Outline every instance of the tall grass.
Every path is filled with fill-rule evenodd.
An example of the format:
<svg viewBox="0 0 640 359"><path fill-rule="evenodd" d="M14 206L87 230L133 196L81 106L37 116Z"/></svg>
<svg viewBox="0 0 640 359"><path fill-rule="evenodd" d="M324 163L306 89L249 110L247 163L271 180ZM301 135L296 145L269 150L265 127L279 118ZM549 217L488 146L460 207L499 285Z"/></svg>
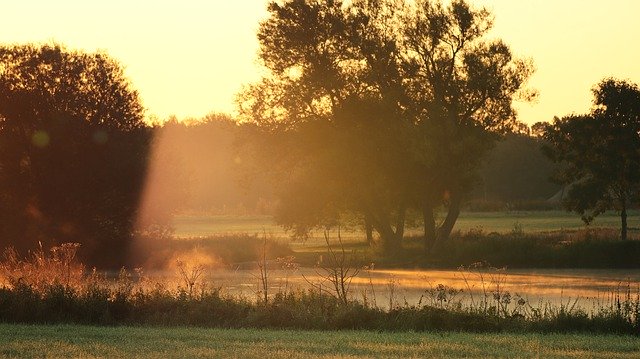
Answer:
<svg viewBox="0 0 640 359"><path fill-rule="evenodd" d="M370 292L368 301L359 299L350 291L331 293L317 288L280 290L272 293L264 300L228 295L213 283L207 283L184 267L181 281L172 286L164 283L151 281L140 272L120 271L118 278L109 279L92 271L86 271L75 259L76 245L66 245L47 252L41 249L29 258L19 259L9 250L1 264L4 283L0 291L0 323L67 323L109 325L145 325L314 329L359 329L393 331L414 331L437 330L459 331L564 332L571 331L639 334L640 294L632 285L622 286L607 299L597 303L590 311L572 302L564 302L559 305L547 303L533 304L503 289L501 271L480 266L462 268L463 275L480 277L484 291L470 301L462 299L464 292L473 293L469 288L452 288L442 285L428 286L418 304L396 303L391 297L389 308L378 307L374 292ZM357 270L348 263L341 262L342 270Z"/></svg>

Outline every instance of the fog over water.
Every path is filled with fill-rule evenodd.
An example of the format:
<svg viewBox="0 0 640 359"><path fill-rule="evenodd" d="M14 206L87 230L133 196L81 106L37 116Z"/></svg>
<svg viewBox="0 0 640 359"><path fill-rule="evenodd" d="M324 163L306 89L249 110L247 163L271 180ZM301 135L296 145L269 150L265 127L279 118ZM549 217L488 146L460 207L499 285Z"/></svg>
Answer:
<svg viewBox="0 0 640 359"><path fill-rule="evenodd" d="M489 305L495 304L495 294L504 299L506 293L510 298L509 306L514 307L520 297L526 301L526 306L541 308L548 304L557 306L566 305L580 307L587 311L598 305L605 305L613 302L618 293L623 300L628 291L633 299L640 292L640 270L611 270L555 269L511 270L495 270L361 270L351 283L350 294L353 299L365 300L382 308L389 308L390 302L394 306L429 304L447 306L458 303L478 305L486 300ZM207 269L201 283L208 287L220 288L222 293L255 300L261 286L259 269L226 269ZM271 295L281 292L295 290L323 289L331 293L332 283L327 279L326 272L320 268L300 268L293 270L269 269L268 274L268 287ZM166 271L149 273L151 278L179 285L181 280L176 273Z"/></svg>

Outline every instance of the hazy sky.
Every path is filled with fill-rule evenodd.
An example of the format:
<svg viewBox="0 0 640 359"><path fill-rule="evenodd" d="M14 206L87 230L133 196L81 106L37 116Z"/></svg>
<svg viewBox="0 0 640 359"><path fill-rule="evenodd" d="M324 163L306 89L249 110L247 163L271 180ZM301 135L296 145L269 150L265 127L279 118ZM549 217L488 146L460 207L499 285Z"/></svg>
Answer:
<svg viewBox="0 0 640 359"><path fill-rule="evenodd" d="M260 76L257 60L257 42L255 35L259 20L266 16L265 0L113 0L109 1L87 0L22 0L3 2L2 7L3 19L0 23L0 42L58 42L72 49L104 50L125 65L127 75L138 90L150 114L163 118L173 114L179 118L203 116L210 112L233 112L233 98L242 85L257 80ZM495 14L495 28L491 36L503 38L518 55L533 58L537 71L529 84L540 92L538 103L519 105L521 119L528 123L551 120L554 115L587 112L591 99L590 88L604 77L613 76L640 83L640 0L471 0L476 4L488 7Z"/></svg>

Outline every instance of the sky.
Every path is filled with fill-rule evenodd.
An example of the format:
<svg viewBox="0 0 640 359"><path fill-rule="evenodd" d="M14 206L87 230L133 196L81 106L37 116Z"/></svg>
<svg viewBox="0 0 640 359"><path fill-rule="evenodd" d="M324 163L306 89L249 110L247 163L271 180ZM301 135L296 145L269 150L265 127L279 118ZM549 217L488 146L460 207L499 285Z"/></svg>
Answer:
<svg viewBox="0 0 640 359"><path fill-rule="evenodd" d="M123 65L127 76L138 91L149 114L163 120L174 114L178 119L199 118L213 112L234 113L234 98L244 85L258 80L264 72L258 64L256 31L260 20L266 18L266 0L55 0L4 1L2 8L3 20L0 24L0 43L60 43L71 49L90 51L105 51ZM587 112L591 104L591 88L605 77L615 77L640 83L640 0L469 0L475 5L488 7L495 16L495 26L490 37L503 39L518 56L532 59L537 70L528 84L540 94L536 103L518 103L519 119L529 124L551 120L556 116Z"/></svg>

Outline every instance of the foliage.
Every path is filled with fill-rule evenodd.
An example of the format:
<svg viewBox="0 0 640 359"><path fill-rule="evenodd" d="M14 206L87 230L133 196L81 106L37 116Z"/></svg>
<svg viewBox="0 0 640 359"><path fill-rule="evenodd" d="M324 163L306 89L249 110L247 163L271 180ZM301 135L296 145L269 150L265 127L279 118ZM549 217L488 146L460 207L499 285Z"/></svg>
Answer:
<svg viewBox="0 0 640 359"><path fill-rule="evenodd" d="M71 51L57 45L2 45L0 49L0 197L3 204L0 210L0 244L12 245L22 252L40 242L46 247L66 242L82 243L82 253L92 264L117 266L121 264L130 238L144 176L148 146L149 134L143 122L143 108L136 91L132 89L119 64L104 53L87 53Z"/></svg>
<svg viewBox="0 0 640 359"><path fill-rule="evenodd" d="M557 175L558 182L569 187L568 194L563 203L567 209L579 213L587 224L596 216L608 209L616 209L620 211L621 219L621 239L627 239L627 209L637 202L640 180L640 90L636 84L613 79L605 79L593 88L594 106L589 114L568 116L561 119L556 118L553 123L546 126L544 136L549 143L547 153L554 161L567 163L566 168Z"/></svg>
<svg viewBox="0 0 640 359"><path fill-rule="evenodd" d="M468 264L484 261L500 267L523 268L636 268L640 266L637 259L640 254L640 242L636 240L623 243L615 239L610 230L602 230L564 231L532 234L523 232L516 226L511 233L488 233L480 229L453 234L451 241L440 243L434 247L433 251L420 261L424 266L434 268L455 268L461 264ZM414 238L415 243L420 239Z"/></svg>
<svg viewBox="0 0 640 359"><path fill-rule="evenodd" d="M640 242L636 233L631 234L631 240L624 242L617 240L615 231L610 229L596 228L585 230L570 230L547 232L525 232L520 225L516 224L511 231L501 233L485 231L481 228L473 228L466 231L453 231L450 240L436 244L428 254L421 253L422 238L418 236L409 236L405 239L403 252L392 258L382 256L362 242L345 244L349 251L358 251L358 264L375 262L376 268L405 269L421 268L452 269L478 262L487 262L499 267L518 268L568 268L629 269L640 269L640 263L637 259L640 254ZM294 253L301 266L314 266L319 252L323 257L331 255L321 250L320 246L309 248L298 248Z"/></svg>
<svg viewBox="0 0 640 359"><path fill-rule="evenodd" d="M459 212L459 201L471 180L481 157L495 140L493 134L517 127L511 103L531 72L530 63L514 58L504 42L484 40L492 22L487 10L473 8L461 0L446 6L436 2L368 1L290 1L268 5L270 17L261 24L258 34L261 60L270 72L261 82L248 87L239 99L242 118L256 126L255 154L280 186L278 221L302 235L312 228L332 226L340 222L342 213L354 212L379 233L385 254L399 249L404 231L405 214L409 208L426 209L433 223L433 209L445 202L452 209L440 232L447 237ZM435 235L435 224L429 236Z"/></svg>
<svg viewBox="0 0 640 359"><path fill-rule="evenodd" d="M552 182L551 177L557 166L539 150L543 144L542 138L517 133L507 134L507 135L488 152L478 173L479 182L470 195L477 202L481 199L489 201L501 201L509 204L509 209L516 207L523 208L522 204L529 203L533 205L533 201L539 201L538 206L544 205L544 201L550 198L560 190L561 186ZM546 208L550 208L555 204L551 203L546 205ZM535 210L533 206L529 210Z"/></svg>
<svg viewBox="0 0 640 359"><path fill-rule="evenodd" d="M72 286L81 282L83 278L84 267L76 261L76 257L77 251L80 245L77 243L65 243L60 246L52 247L47 254L41 246L35 251L31 253L31 257L27 260L22 260L17 252L11 247L5 249L4 256L0 265L0 275L10 286L25 285L31 286L37 290L41 290L48 285L53 284L59 284L65 286Z"/></svg>

